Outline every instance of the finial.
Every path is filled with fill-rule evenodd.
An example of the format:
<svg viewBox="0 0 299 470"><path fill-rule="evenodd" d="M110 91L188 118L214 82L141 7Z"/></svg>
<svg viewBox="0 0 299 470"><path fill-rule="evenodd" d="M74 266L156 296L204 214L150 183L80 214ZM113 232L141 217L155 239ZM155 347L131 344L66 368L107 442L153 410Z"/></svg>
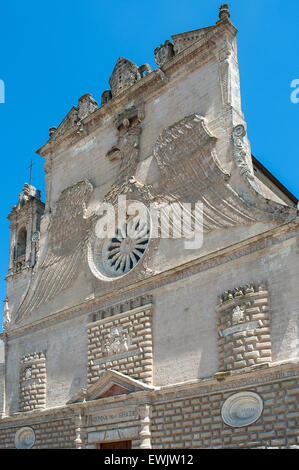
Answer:
<svg viewBox="0 0 299 470"><path fill-rule="evenodd" d="M223 4L220 6L219 17L221 21L224 18L230 18L230 15L229 8L228 4Z"/></svg>
<svg viewBox="0 0 299 470"><path fill-rule="evenodd" d="M53 126L54 127L50 127L49 132L49 137L51 138L55 133L57 129L57 128Z"/></svg>

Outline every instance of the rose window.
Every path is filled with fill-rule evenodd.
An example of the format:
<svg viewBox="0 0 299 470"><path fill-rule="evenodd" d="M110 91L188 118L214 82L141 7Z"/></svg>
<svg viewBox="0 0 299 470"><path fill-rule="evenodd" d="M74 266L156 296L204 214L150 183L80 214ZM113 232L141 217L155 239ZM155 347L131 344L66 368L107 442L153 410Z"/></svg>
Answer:
<svg viewBox="0 0 299 470"><path fill-rule="evenodd" d="M104 261L111 271L112 271L117 275L125 274L135 267L143 255L148 244L149 240L149 233L147 229L143 227L143 225L139 219L133 219L124 226L122 230L118 229L115 237L109 240L105 243L104 256Z"/></svg>
<svg viewBox="0 0 299 470"><path fill-rule="evenodd" d="M127 221L121 227L116 229L115 237L107 238L103 240L99 239L94 240L93 246L89 246L89 264L92 271L96 276L104 280L112 280L128 273L139 263L143 256L149 243L150 237L150 230L148 221L143 221L140 216L127 216Z"/></svg>

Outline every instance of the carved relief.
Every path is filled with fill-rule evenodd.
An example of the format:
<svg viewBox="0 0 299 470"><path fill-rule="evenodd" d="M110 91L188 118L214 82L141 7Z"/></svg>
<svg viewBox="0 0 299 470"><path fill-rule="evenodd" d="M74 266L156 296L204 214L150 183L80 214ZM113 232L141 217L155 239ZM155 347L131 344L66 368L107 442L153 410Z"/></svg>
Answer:
<svg viewBox="0 0 299 470"><path fill-rule="evenodd" d="M231 105L231 71L230 60L233 51L231 43L226 39L223 42L222 47L218 54L219 64L219 71L221 91L222 95L222 99L223 105Z"/></svg>
<svg viewBox="0 0 299 470"><path fill-rule="evenodd" d="M239 306L239 305L233 309L232 316L232 324L234 325L239 323L243 323L245 320L245 319L244 315L246 308L243 304L243 306Z"/></svg>
<svg viewBox="0 0 299 470"><path fill-rule="evenodd" d="M115 183L118 186L129 181L129 179L135 175L136 170L139 160L139 151L140 137L142 130L140 124L144 117L143 106L134 107L136 106L131 106L120 113L115 117L114 122L118 135L117 141L107 153L106 156L111 160L120 160L120 167L118 171L118 176Z"/></svg>
<svg viewBox="0 0 299 470"><path fill-rule="evenodd" d="M127 352L129 348L129 344L131 343L131 336L123 332L123 327L117 328L112 328L107 338L103 343L102 349L103 353L107 356L111 356L114 354L119 354L123 352Z"/></svg>

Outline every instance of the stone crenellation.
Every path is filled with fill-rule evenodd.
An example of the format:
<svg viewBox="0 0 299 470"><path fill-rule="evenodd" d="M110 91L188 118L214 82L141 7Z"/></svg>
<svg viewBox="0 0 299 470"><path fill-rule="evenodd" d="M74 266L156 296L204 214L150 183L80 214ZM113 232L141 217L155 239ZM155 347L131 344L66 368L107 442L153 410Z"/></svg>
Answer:
<svg viewBox="0 0 299 470"><path fill-rule="evenodd" d="M153 300L152 295L148 294L143 296L137 297L133 299L130 299L121 303L115 304L106 308L102 309L95 313L90 314L88 318L89 322L96 322L105 318L120 314L140 307L152 304Z"/></svg>
<svg viewBox="0 0 299 470"><path fill-rule="evenodd" d="M47 407L46 406L46 386L47 382L46 369L46 357L44 352L36 352L25 356L21 359L20 372L19 406L20 411L24 412Z"/></svg>
<svg viewBox="0 0 299 470"><path fill-rule="evenodd" d="M269 293L264 284L256 286L250 284L245 287L239 287L226 292L220 299L221 302L217 309L218 356L219 372L236 370L265 363L272 362L272 349L270 329Z"/></svg>

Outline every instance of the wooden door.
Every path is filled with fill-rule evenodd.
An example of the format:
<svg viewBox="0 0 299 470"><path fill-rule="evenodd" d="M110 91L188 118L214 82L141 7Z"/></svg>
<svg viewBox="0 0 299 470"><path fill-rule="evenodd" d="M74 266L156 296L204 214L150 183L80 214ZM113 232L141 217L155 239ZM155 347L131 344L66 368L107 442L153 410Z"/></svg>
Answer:
<svg viewBox="0 0 299 470"><path fill-rule="evenodd" d="M104 449L131 449L132 447L132 442L131 440L128 440L124 441L106 442L101 443L97 445L97 448Z"/></svg>

